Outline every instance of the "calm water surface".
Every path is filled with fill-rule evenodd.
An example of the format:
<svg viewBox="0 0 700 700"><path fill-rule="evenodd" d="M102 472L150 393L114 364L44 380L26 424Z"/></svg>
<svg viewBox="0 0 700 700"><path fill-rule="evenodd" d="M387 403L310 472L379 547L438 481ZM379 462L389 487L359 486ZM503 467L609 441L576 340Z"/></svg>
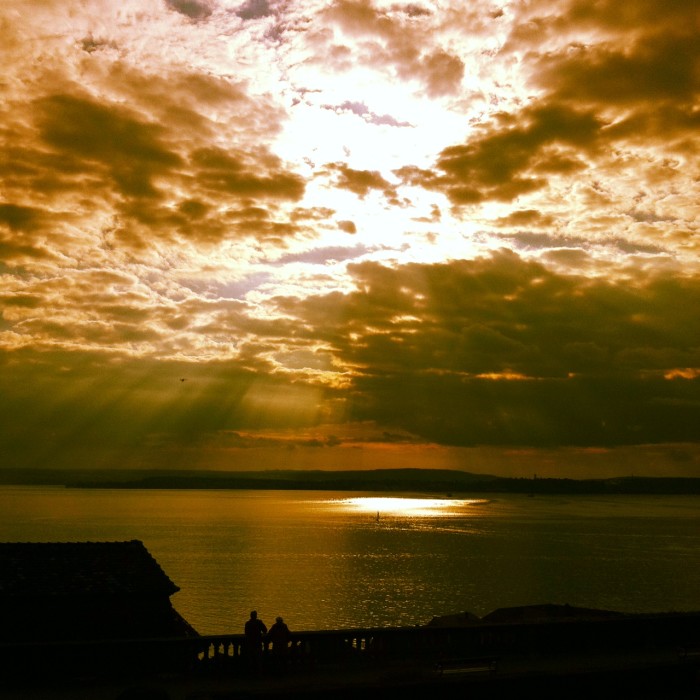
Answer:
<svg viewBox="0 0 700 700"><path fill-rule="evenodd" d="M476 498L424 499L393 498L374 500L377 494L286 491L81 490L44 487L0 487L0 541L32 541L141 540L181 590L171 598L175 607L202 634L239 633L253 607L268 624L279 614L296 630L425 624L435 615L466 611L483 615L498 607L549 602L636 612L700 610L700 498L672 496L544 496L496 495Z"/></svg>

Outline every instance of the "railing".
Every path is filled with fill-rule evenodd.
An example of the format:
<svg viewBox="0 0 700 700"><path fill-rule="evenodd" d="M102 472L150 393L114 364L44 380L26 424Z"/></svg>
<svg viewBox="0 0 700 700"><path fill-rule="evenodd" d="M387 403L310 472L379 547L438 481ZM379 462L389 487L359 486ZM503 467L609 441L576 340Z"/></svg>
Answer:
<svg viewBox="0 0 700 700"><path fill-rule="evenodd" d="M332 664L359 664L373 662L386 657L385 639L388 631L380 629L352 629L348 630L312 631L292 634L288 647L284 653L284 664L290 668L312 668ZM218 635L216 636L203 636L189 641L190 645L195 649L193 669L206 672L210 669L238 670L246 667L247 661L244 635ZM263 665L269 666L273 665L274 653L266 642L263 649ZM415 638L417 629L408 629L410 638ZM405 630L396 630L400 633Z"/></svg>
<svg viewBox="0 0 700 700"><path fill-rule="evenodd" d="M561 621L542 623L481 623L466 627L377 628L302 632L293 633L284 662L289 669L315 669L389 664L398 661L444 669L456 659L467 668L472 660L544 654L548 655L659 649L689 650L685 655L694 662L700 643L700 614L671 614L606 620ZM247 660L243 634L175 638L29 643L0 642L0 677L32 677L54 673L64 676L88 676L156 674L208 676L219 673L235 675L245 673ZM263 670L272 668L273 652L265 648L263 655Z"/></svg>

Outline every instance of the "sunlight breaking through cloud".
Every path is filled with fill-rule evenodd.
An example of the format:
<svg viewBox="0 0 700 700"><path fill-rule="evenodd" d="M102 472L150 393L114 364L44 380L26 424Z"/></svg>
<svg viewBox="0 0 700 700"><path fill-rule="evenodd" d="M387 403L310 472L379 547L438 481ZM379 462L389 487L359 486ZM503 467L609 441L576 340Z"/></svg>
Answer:
<svg viewBox="0 0 700 700"><path fill-rule="evenodd" d="M581 2L577 0L403 3L386 0L257 1L209 0L38 1L8 0L0 4L3 80L0 107L0 396L0 455L7 464L44 466L48 455L59 464L168 466L185 444L218 468L258 467L263 453L225 451L222 436L255 429L263 443L283 427L312 431L330 420L379 427L384 434L409 434L430 465L437 449L451 465L471 469L462 449L636 450L640 470L700 475L700 332L696 314L700 304L700 157L697 147L698 44L696 3L658 0ZM372 432L354 443L357 466L384 465ZM323 452L328 469L348 462L346 442ZM283 441L276 456L264 452L265 465L289 465L290 449ZM165 378L189 377L174 390ZM88 436L81 446L65 437L83 433ZM384 455L396 454L394 442L384 441Z"/></svg>

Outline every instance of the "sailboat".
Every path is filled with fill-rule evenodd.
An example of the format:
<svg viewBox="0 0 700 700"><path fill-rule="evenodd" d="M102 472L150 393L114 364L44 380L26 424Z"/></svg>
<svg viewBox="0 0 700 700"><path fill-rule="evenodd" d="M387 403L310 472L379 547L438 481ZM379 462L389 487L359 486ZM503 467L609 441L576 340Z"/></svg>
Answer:
<svg viewBox="0 0 700 700"><path fill-rule="evenodd" d="M535 485L537 478L536 472L533 476L532 484L532 488L530 492L528 493L528 497L534 497L535 493Z"/></svg>

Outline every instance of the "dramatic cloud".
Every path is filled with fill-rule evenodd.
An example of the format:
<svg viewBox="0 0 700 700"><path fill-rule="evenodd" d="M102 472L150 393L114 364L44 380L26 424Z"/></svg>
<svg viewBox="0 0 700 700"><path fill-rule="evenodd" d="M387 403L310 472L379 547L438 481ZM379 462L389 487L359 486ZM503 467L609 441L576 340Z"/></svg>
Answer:
<svg viewBox="0 0 700 700"><path fill-rule="evenodd" d="M377 0L312 0L308 3L222 0L7 1L0 8L0 38L4 70L0 94L0 458L6 466L194 466L203 468L441 466L519 473L544 459L552 474L613 474L633 463L636 473L700 474L700 327L696 317L700 302L700 154L697 147L700 44L696 2L547 0L426 3Z"/></svg>
<svg viewBox="0 0 700 700"><path fill-rule="evenodd" d="M602 126L592 114L577 112L554 105L525 110L520 115L520 124L514 125L506 114L486 134L474 137L464 146L452 146L442 151L436 164L440 173L415 173L410 168L403 171L412 183L444 190L454 204L475 204L486 200L511 201L522 195L544 188L549 184L548 176L561 174L568 175L587 166L580 156L595 150L598 133Z"/></svg>
<svg viewBox="0 0 700 700"><path fill-rule="evenodd" d="M324 299L310 299L307 303L313 321L345 364L356 368L357 418L393 423L427 439L452 444L506 443L525 444L622 444L638 441L641 433L649 443L691 439L700 414L700 404L694 398L694 380L687 368L697 366L700 332L693 314L700 297L700 284L695 280L640 275L623 285L602 280L555 275L539 264L527 263L505 251L483 260L431 265L414 264L393 270L372 262L353 267L359 290L330 304ZM410 407L397 413L396 406Z"/></svg>

